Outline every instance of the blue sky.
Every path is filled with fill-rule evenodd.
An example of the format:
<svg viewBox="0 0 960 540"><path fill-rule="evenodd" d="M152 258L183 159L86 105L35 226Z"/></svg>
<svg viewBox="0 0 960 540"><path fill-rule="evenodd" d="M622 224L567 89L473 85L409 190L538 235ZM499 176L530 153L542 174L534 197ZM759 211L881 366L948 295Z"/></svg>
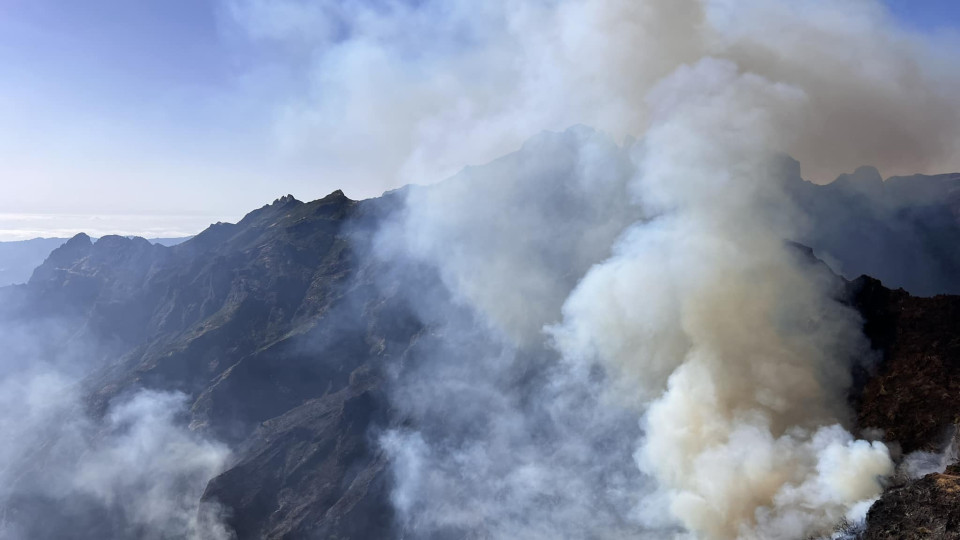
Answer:
<svg viewBox="0 0 960 540"><path fill-rule="evenodd" d="M398 150L391 155L393 139L378 133L424 127L385 106L383 110L351 109L349 102L337 106L335 98L381 87L387 91L399 79L429 96L434 87L422 88L403 73L378 81L345 82L335 76L354 65L380 66L369 73L387 72L399 63L413 75L445 60L431 49L467 47L474 35L486 31L480 24L444 13L443 3L424 14L412 14L393 6L411 32L402 36L375 26L378 38L392 40L402 52L385 54L366 41L322 65L316 50L336 49L352 27L343 20L368 20L362 9L381 9L390 3L281 0L83 0L4 0L0 8L0 215L0 240L43 232L18 222L16 215L88 216L137 215L177 221L179 229L157 224L153 230L188 231L213 221L236 219L246 211L290 191L302 199L316 198L341 187L352 197L371 197L430 168ZM960 23L960 2L944 0L887 0L894 15L919 32L949 32ZM450 159L435 170L449 171L466 164L471 156L443 147L444 132L431 139ZM342 144L341 138L366 139L364 122L382 122L368 147ZM419 32L416 25L430 25L431 17L446 18L452 30ZM344 134L323 132L348 120L353 124ZM73 226L66 217L48 230L69 231ZM322 98L334 103L318 111L309 105ZM402 165L407 175L390 174ZM447 84L440 76L431 85Z"/></svg>
<svg viewBox="0 0 960 540"><path fill-rule="evenodd" d="M931 31L941 29L956 29L960 22L960 2L953 0L885 0L890 9L899 19L912 26L925 31Z"/></svg>
<svg viewBox="0 0 960 540"><path fill-rule="evenodd" d="M164 208L156 202L192 194L207 199L202 206L185 197L183 210L193 212L209 209L215 213L229 210L202 192L205 184L223 188L217 164L225 162L234 151L242 153L256 141L247 138L258 118L237 116L245 112L241 90L244 66L219 29L218 7L210 2L177 0L159 2L14 0L0 4L0 112L6 125L18 128L0 136L0 150L7 149L21 165L19 172L0 170L3 176L25 173L20 179L4 178L4 183L18 193L5 195L0 212L81 211L108 212L125 200L128 206L121 212L175 211L171 204ZM209 172L211 179L201 182L196 175ZM118 201L111 193L127 195Z"/></svg>
<svg viewBox="0 0 960 540"><path fill-rule="evenodd" d="M253 46L232 23L222 3L203 0L169 0L146 2L119 0L10 0L0 4L0 122L6 127L0 135L0 181L3 187L0 214L143 214L199 216L194 228L221 219L232 219L290 190L317 197L334 184L312 186L309 173L273 150L272 107L280 97L296 92L296 84L288 79L292 71L280 62L284 55Z"/></svg>

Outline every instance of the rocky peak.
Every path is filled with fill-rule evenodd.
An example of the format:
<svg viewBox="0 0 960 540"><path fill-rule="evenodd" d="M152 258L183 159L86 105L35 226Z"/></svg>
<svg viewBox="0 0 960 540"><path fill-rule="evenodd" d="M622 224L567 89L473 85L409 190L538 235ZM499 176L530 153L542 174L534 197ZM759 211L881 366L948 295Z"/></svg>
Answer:
<svg viewBox="0 0 960 540"><path fill-rule="evenodd" d="M319 200L322 201L326 201L330 202L339 201L350 201L350 199L346 196L342 190L338 189Z"/></svg>
<svg viewBox="0 0 960 540"><path fill-rule="evenodd" d="M869 166L861 166L852 173L844 174L840 175L831 185L835 188L840 189L848 192L861 194L872 198L882 196L884 184L883 178L875 167Z"/></svg>
<svg viewBox="0 0 960 540"><path fill-rule="evenodd" d="M272 203L250 212L243 217L236 225L253 226L263 225L270 221L282 216L291 210L305 204L289 194L274 200Z"/></svg>
<svg viewBox="0 0 960 540"><path fill-rule="evenodd" d="M270 206L285 206L291 204L302 204L302 202L298 200L291 194L286 195L274 200Z"/></svg>
<svg viewBox="0 0 960 540"><path fill-rule="evenodd" d="M70 267L89 255L93 247L93 243L90 237L84 233L79 233L70 239L61 246L54 250L50 254L43 264L34 270L30 282L43 281L48 279L55 275L59 269Z"/></svg>
<svg viewBox="0 0 960 540"><path fill-rule="evenodd" d="M62 247L72 246L73 245L92 245L92 239L85 233L82 232L77 234L73 237L68 240Z"/></svg>

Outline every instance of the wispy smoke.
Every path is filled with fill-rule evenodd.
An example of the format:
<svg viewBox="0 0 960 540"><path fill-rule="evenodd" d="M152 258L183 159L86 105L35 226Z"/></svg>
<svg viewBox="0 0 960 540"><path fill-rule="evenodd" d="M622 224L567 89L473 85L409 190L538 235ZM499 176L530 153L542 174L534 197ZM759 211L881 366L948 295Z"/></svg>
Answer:
<svg viewBox="0 0 960 540"><path fill-rule="evenodd" d="M955 426L950 427L948 440L937 452L921 451L915 451L905 456L898 468L898 472L903 478L910 479L920 478L931 473L943 473L949 465L957 463L960 458L960 449L958 445L960 441L960 430Z"/></svg>
<svg viewBox="0 0 960 540"><path fill-rule="evenodd" d="M408 292L408 301L427 328L395 370L391 388L392 401L405 427L386 432L381 441L392 461L396 487L393 494L402 534L418 538L614 538L635 536L643 531L629 516L647 486L631 459L639 433L635 412L608 400L602 374L592 378L578 366L557 363L557 354L543 346L542 326L559 318L563 300L589 266L607 256L620 229L640 212L625 191L629 177L629 153L604 136L579 127L562 134L546 133L532 139L522 150L486 166L474 168L441 185L408 193L406 210L397 223L380 231L380 253L398 273L401 283L417 283ZM410 278L438 271L439 281ZM396 282L398 275L385 276L385 286ZM518 170L528 182L515 182ZM593 199L592 191L605 194Z"/></svg>
<svg viewBox="0 0 960 540"><path fill-rule="evenodd" d="M178 418L186 409L186 395L151 391L142 391L111 408L106 419L106 437L95 441L78 463L72 482L74 490L91 495L109 507L122 509L125 517L142 538L155 538L177 537L215 540L230 538L227 530L219 521L218 508L200 508L199 500L208 480L223 470L230 453L226 446L190 432Z"/></svg>
<svg viewBox="0 0 960 540"><path fill-rule="evenodd" d="M449 181L410 193L400 233L383 239L384 246L429 261L442 261L439 268L444 283L461 301L479 308L499 330L521 343L542 340L542 326L558 319L564 298L590 266L608 256L613 243L624 227L636 220L641 212L627 188L633 170L628 148L619 147L608 137L581 126L562 133L543 133L527 141L519 151L481 167L467 169Z"/></svg>
<svg viewBox="0 0 960 540"><path fill-rule="evenodd" d="M198 504L207 480L222 471L230 454L227 447L186 429L184 394L140 390L113 401L102 419L87 409L81 380L97 367L102 350L80 335L67 332L69 325L47 320L22 323L0 322L0 344L5 352L0 365L0 429L4 434L0 458L0 538L15 540L44 537L121 538L230 538L228 531L221 524L220 508Z"/></svg>

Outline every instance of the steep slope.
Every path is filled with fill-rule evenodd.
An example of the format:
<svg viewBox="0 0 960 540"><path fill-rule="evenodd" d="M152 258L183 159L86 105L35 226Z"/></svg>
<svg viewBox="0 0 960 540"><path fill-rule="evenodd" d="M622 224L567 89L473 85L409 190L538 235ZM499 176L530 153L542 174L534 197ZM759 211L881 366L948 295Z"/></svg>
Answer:
<svg viewBox="0 0 960 540"><path fill-rule="evenodd" d="M388 478L385 461L369 437L370 426L386 413L379 387L382 382L367 370L359 368L352 374L347 387L319 398L312 399L278 417L263 422L248 442L242 458L229 470L211 481L204 495L204 499L217 501L230 509L229 525L242 538L386 538L390 536L391 512L386 498Z"/></svg>
<svg viewBox="0 0 960 540"><path fill-rule="evenodd" d="M275 492L267 480L251 484L245 472L229 474L211 486L210 497L222 498L216 486L228 485L227 493L241 493L230 481L240 477L268 506L253 512L242 499L222 497L237 509L234 525L240 538L251 538L277 530L289 535L316 526L316 509L357 508L351 525L338 509L326 529L336 535L359 528L384 530L389 522L382 463L366 440L375 412L380 410L378 364L397 348L388 331L399 329L401 347L417 329L401 327L405 318L373 287L369 272L358 260L369 212L380 212L391 204L390 197L361 205L337 192L307 205L288 196L255 211L236 224L216 224L185 244L168 248L137 239L105 237L95 242L80 234L52 253L27 285L1 289L7 320L30 326L55 317L63 333L52 338L51 350L69 349L79 342L97 344L89 375L83 382L93 416L103 415L112 404L137 388L180 391L190 397L192 429L240 447L236 471L266 458L264 474L276 479ZM301 474L336 449L337 458L320 477ZM291 454L279 463L306 459L309 463L282 465L266 456ZM56 530L57 512L52 510L46 531ZM286 515L275 508L291 504L301 509ZM90 534L113 537L120 533L89 530ZM371 483L379 487L368 494L362 487ZM271 433L283 432L278 441Z"/></svg>
<svg viewBox="0 0 960 540"><path fill-rule="evenodd" d="M948 428L960 422L960 297L941 295L929 298L914 297L901 290L890 290L882 287L878 281L861 277L855 284L860 287L856 301L867 322L866 333L883 353L884 360L865 384L857 412L859 424L884 430L885 438L899 443L904 453L941 450L949 438Z"/></svg>

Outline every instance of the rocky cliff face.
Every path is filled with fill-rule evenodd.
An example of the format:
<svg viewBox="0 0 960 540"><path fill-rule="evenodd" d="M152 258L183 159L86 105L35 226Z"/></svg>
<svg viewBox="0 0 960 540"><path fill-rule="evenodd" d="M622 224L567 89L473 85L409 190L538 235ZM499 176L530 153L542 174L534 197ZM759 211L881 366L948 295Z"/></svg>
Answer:
<svg viewBox="0 0 960 540"><path fill-rule="evenodd" d="M960 477L956 468L949 468L943 473L931 473L918 480L890 488L883 496L869 511L867 528L862 535L863 540L909 540L932 539L954 540L960 537Z"/></svg>

